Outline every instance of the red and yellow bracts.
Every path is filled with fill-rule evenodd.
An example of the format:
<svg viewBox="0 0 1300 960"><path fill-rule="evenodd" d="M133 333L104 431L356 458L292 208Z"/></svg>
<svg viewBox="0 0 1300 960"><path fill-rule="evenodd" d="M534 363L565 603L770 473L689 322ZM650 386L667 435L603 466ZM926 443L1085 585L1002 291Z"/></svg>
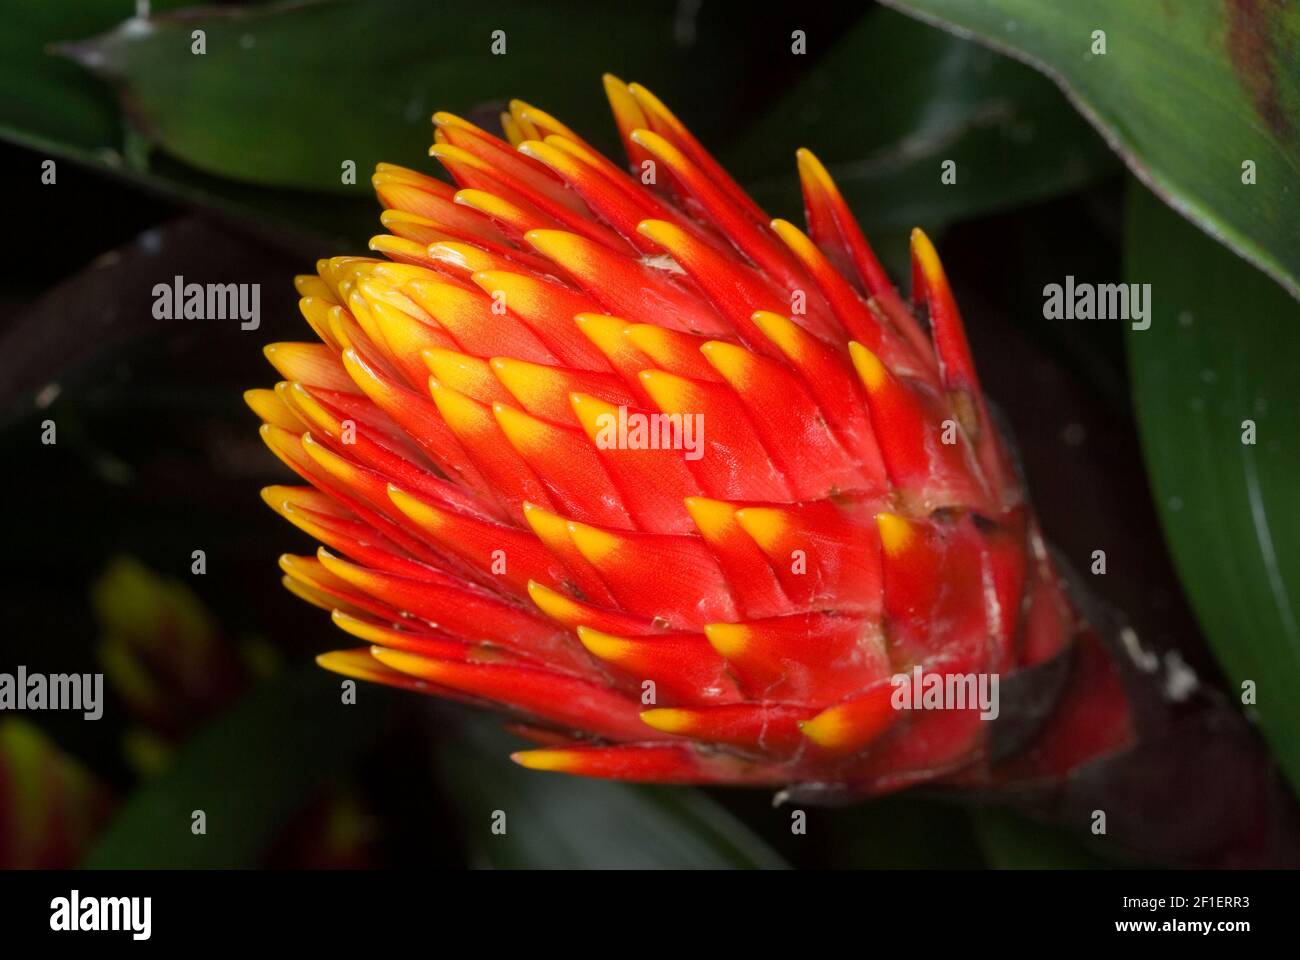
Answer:
<svg viewBox="0 0 1300 960"><path fill-rule="evenodd" d="M656 97L641 86L604 78L630 164L622 169L549 114L517 100L501 118L505 140L451 114L436 114L434 154L456 185L401 167L381 165L373 177L387 233L370 241L379 258L333 257L298 279L301 310L320 342L271 344L265 352L283 382L247 395L269 447L307 483L264 489L266 503L323 544L315 556L283 556L285 584L365 645L322 655L321 665L344 674L506 711L542 747L515 755L523 766L606 778L681 783L828 785L867 795L923 781L990 782L989 703L923 705L921 691L932 678L1007 678L1056 657L1074 642L1078 627L981 388L954 298L930 240L914 232L910 303L893 287L823 165L807 149L798 152L807 230L764 213ZM1122 697L1119 710L1078 730L1058 726L1060 763L1071 763L1127 736Z"/></svg>

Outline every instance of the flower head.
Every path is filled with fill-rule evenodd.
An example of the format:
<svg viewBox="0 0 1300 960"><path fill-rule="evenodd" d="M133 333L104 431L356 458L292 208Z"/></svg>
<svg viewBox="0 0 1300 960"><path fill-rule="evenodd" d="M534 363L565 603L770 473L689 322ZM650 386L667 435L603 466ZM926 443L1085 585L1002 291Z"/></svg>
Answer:
<svg viewBox="0 0 1300 960"><path fill-rule="evenodd" d="M324 667L352 676L504 710L543 748L515 755L524 766L630 780L754 784L830 783L869 793L966 771L985 757L987 704L901 709L902 678L999 677L1051 658L1071 641L1076 625L987 405L945 273L927 236L913 232L911 303L898 295L823 165L807 149L797 152L808 229L766 215L661 102L643 87L606 76L605 85L630 163L625 171L548 113L516 100L502 117L504 140L454 115L438 113L432 150L456 185L385 163L373 175L387 233L370 241L379 258L335 257L298 280L302 312L320 342L272 344L265 352L284 382L247 393L269 447L308 484L266 488L265 501L324 545L315 556L283 556L284 583L365 645L321 656Z"/></svg>

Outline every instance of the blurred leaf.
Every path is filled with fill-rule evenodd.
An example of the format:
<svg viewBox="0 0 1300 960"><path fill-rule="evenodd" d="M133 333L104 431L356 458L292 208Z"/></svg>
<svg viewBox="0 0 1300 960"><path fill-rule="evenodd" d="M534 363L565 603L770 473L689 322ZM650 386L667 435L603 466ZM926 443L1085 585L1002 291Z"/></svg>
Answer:
<svg viewBox="0 0 1300 960"><path fill-rule="evenodd" d="M999 869L1113 869L1116 864L1093 853L1083 839L1072 836L1061 829L1033 822L1006 810L990 808L971 810L971 821L990 866Z"/></svg>
<svg viewBox="0 0 1300 960"><path fill-rule="evenodd" d="M92 603L104 633L125 645L142 649L165 648L179 657L190 658L200 663L211 658L213 648L219 642L219 632L213 617L190 586L182 581L160 576L130 555L120 555L113 559L91 586Z"/></svg>
<svg viewBox="0 0 1300 960"><path fill-rule="evenodd" d="M1152 285L1151 329L1127 332L1137 414L1154 495L1178 572L1208 639L1237 692L1247 679L1257 685L1258 715L1265 734L1295 786L1300 786L1300 665L1300 512L1295 503L1300 471L1300 306L1266 277L1188 225L1145 190L1136 188L1130 194L1126 228L1126 279ZM1256 443L1243 443L1244 421L1256 424Z"/></svg>
<svg viewBox="0 0 1300 960"><path fill-rule="evenodd" d="M117 555L91 585L91 601L102 632L96 652L108 684L135 719L151 729L161 742L151 743L143 732L135 732L129 741L136 759L152 765L164 751L164 742L178 740L209 717L223 709L249 687L250 674L234 641L223 635L212 614L187 582L156 573L131 555Z"/></svg>
<svg viewBox="0 0 1300 960"><path fill-rule="evenodd" d="M180 750L164 773L131 795L84 865L94 868L243 868L256 866L272 839L314 793L348 770L380 735L388 692L367 686L354 705L341 705L338 679L311 664L271 682L204 727ZM197 809L206 812L207 835L191 834L191 813Z"/></svg>
<svg viewBox="0 0 1300 960"><path fill-rule="evenodd" d="M199 170L249 183L369 196L368 174L378 160L425 167L433 112L440 109L468 115L495 98L490 120L510 96L528 97L589 137L614 130L599 83L602 70L644 80L669 102L690 102L704 92L724 98L741 90L744 75L733 67L741 49L733 30L697 37L692 52L673 40L674 4L661 0L624 5L600 13L578 0L559 0L543 5L514 0L493 4L431 4L418 0L289 2L259 9L197 10L152 19L147 30L128 23L104 35L63 48L71 56L113 85L140 130L154 143ZM206 33L206 54L191 53L191 33L198 28ZM356 162L357 183L342 183L343 162ZM493 55L496 31L504 31L505 55Z"/></svg>
<svg viewBox="0 0 1300 960"><path fill-rule="evenodd" d="M912 793L876 798L846 807L808 812L817 819L810 833L822 846L825 866L838 869L976 869L985 865L972 831L968 815L964 808Z"/></svg>
<svg viewBox="0 0 1300 960"><path fill-rule="evenodd" d="M75 40L110 28L134 13L134 0L70 0L55 4L42 0L12 0L7 4L5 30L0 33L0 92L0 129L9 137L36 149L57 149L60 153L103 163L120 162L119 148L121 135L118 112L110 92L74 64L50 55L51 44Z"/></svg>
<svg viewBox="0 0 1300 960"><path fill-rule="evenodd" d="M638 786L525 770L509 760L509 752L520 748L519 742L502 733L492 720L468 716L452 741L444 745L438 757L447 789L461 817L463 831L474 865L498 868L598 868L783 868L786 863L758 837L704 793L686 788ZM493 812L505 812L507 832L503 835L492 834Z"/></svg>
<svg viewBox="0 0 1300 960"><path fill-rule="evenodd" d="M869 233L922 225L931 230L951 221L1026 202L1073 188L1113 168L1113 161L1103 141L1067 108L1054 86L1026 66L887 10L879 9L862 18L806 77L793 87L729 154L732 168L769 209L791 215L802 209L793 154L798 146L808 147L824 162ZM956 184L941 183L942 163L956 162Z"/></svg>
<svg viewBox="0 0 1300 960"><path fill-rule="evenodd" d="M374 218L373 200L324 205L306 195L286 194L223 182L163 157L150 157L139 138L121 123L119 109L110 89L70 61L51 52L57 44L73 42L125 23L121 30L140 30L141 21L132 19L136 0L13 0L7 5L5 30L0 33L0 136L54 159L69 159L189 204L210 209L238 222L264 225L279 232L338 242L355 233L354 244ZM152 0L154 16L185 5L185 0ZM40 168L31 169L31 183L39 183Z"/></svg>
<svg viewBox="0 0 1300 960"><path fill-rule="evenodd" d="M74 866L110 814L114 803L110 790L73 757L65 753L46 733L26 720L13 716L0 719L0 869L67 869Z"/></svg>
<svg viewBox="0 0 1300 960"><path fill-rule="evenodd" d="M1295 51L1300 41L1300 5L1264 0L1145 3L1140 14L1129 0L1076 0L1048 5L1036 0L884 0L890 4L979 39L1030 63L1057 80L1084 114L1101 129L1140 179L1197 225L1266 271L1296 296L1300 296L1300 94L1300 73L1295 66ZM1257 184L1243 185L1243 161L1255 163ZM1091 53L1096 30L1105 31L1106 54Z"/></svg>

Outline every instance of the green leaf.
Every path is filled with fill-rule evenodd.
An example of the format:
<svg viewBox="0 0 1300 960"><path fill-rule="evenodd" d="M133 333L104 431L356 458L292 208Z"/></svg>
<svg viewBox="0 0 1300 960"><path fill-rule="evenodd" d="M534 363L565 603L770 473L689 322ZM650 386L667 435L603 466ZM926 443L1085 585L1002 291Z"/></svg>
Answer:
<svg viewBox="0 0 1300 960"><path fill-rule="evenodd" d="M1300 41L1300 6L1286 3L1188 2L1145 3L1138 12L1130 0L1080 0L1049 4L1036 0L884 0L891 5L983 41L1037 67L1059 82L1080 110L1107 136L1135 174L1172 207L1272 276L1294 296L1300 297L1300 198L1296 187L1300 166L1300 75L1293 56ZM1253 162L1257 183L1243 184L1243 163ZM1104 31L1105 54L1092 52L1098 30Z"/></svg>
<svg viewBox="0 0 1300 960"><path fill-rule="evenodd" d="M40 0L15 0L7 5L5 29L0 32L0 129L7 136L37 150L57 146L65 155L111 163L121 138L118 113L110 93L75 65L50 55L48 46L107 29L132 14L134 0L69 2L53 4Z"/></svg>
<svg viewBox="0 0 1300 960"><path fill-rule="evenodd" d="M1129 198L1126 226L1126 272L1129 282L1151 284L1151 329L1127 331L1137 417L1154 496L1179 575L1206 636L1236 691L1248 680L1256 687L1258 717L1263 731L1294 785L1300 787L1300 610L1300 513L1295 502L1300 470L1300 306L1268 278L1208 239L1136 186ZM1243 443L1248 421L1254 424L1254 443Z"/></svg>
<svg viewBox="0 0 1300 960"><path fill-rule="evenodd" d="M1113 869L1117 864L1094 853L1083 838L1073 836L1062 829L1033 822L1006 810L989 808L972 810L970 816L973 827L990 866L997 869Z"/></svg>
<svg viewBox="0 0 1300 960"><path fill-rule="evenodd" d="M198 732L173 759L164 772L132 795L90 855L85 866L95 868L242 868L256 866L271 840L316 791L344 773L380 735L390 693L370 686L361 692L354 706L340 703L338 679L311 664L266 685ZM205 812L207 835L191 834L191 815L197 809Z"/></svg>
<svg viewBox="0 0 1300 960"><path fill-rule="evenodd" d="M492 719L467 718L439 753L439 763L461 820L461 829L475 865L496 868L783 868L784 861L736 818L702 792L679 787L653 787L607 782L527 770L512 763L508 754L521 745L500 731ZM495 810L505 814L505 834L492 833Z"/></svg>
<svg viewBox="0 0 1300 960"><path fill-rule="evenodd" d="M715 35L697 37L693 54L673 41L673 4L651 1L621 7L617 16L600 15L579 0L444 5L415 0L379 2L293 2L252 9L202 9L154 19L143 30L129 24L67 48L68 54L115 86L126 110L150 141L199 170L248 183L369 196L368 173L378 161L426 167L435 109L471 115L486 101L495 101L491 119L510 97L523 97L543 107L588 137L614 133L599 81L602 70L644 80L671 102L698 101L702 90L725 101L727 91L737 92L743 80L728 52L741 48ZM356 163L357 183L345 184L341 171L348 160ZM205 54L193 53L195 30L204 31ZM504 56L491 52L497 32L503 32Z"/></svg>
<svg viewBox="0 0 1300 960"><path fill-rule="evenodd" d="M1053 84L1021 64L887 10L877 9L854 25L804 79L790 89L729 154L731 168L769 209L790 215L801 209L793 151L806 146L822 160L869 233L922 226L931 231L949 222L1030 201L1073 188L1116 167L1103 141L1067 108ZM956 183L941 182L944 161L954 161Z"/></svg>
<svg viewBox="0 0 1300 960"><path fill-rule="evenodd" d="M309 195L273 191L226 182L187 167L170 158L150 153L151 146L121 121L119 108L110 89L76 64L54 53L55 47L115 28L123 31L140 30L141 21L130 19L135 9L134 0L63 0L55 5L42 0L12 0L4 31L0 31L0 136L50 158L84 164L132 184L217 213L237 223L271 230L276 240L287 240L290 246L307 238L314 243L351 244L346 249L359 249L375 222L375 205L370 197L324 205ZM155 15L184 4L185 0L156 0L150 5ZM33 168L30 181L36 183L42 171ZM59 178L70 175L60 169Z"/></svg>

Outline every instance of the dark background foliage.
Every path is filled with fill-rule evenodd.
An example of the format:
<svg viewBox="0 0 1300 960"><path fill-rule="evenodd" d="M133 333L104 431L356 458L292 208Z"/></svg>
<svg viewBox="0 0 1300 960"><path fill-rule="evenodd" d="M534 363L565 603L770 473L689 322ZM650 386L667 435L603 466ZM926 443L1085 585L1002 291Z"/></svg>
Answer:
<svg viewBox="0 0 1300 960"><path fill-rule="evenodd" d="M808 836L791 836L789 811L758 792L666 790L587 782L521 771L504 759L511 740L482 716L365 686L357 707L339 705L337 681L309 664L338 641L325 615L282 592L274 557L308 546L256 496L284 473L262 446L240 393L269 380L260 345L305 334L290 280L324 254L361 253L379 223L366 172L379 159L426 169L433 109L487 118L510 96L527 98L618 155L598 78L606 69L651 86L776 216L801 218L792 151L806 144L826 161L895 276L906 286L906 231L920 224L937 239L964 313L985 386L1010 423L1047 536L1080 571L1104 548L1109 572L1091 583L1154 650L1173 650L1233 698L1246 678L1261 688L1256 720L1294 783L1300 775L1296 572L1300 567L1300 513L1294 505L1300 318L1292 297L1299 238L1295 16L1250 3L1130 4L1090 0L1055 18L1027 0L891 2L891 6L956 23L964 38L874 4L775 10L708 2L442 4L384 0L215 8L172 14L158 2L145 29L126 0L18 1L0 45L0 158L14 239L0 284L0 446L6 493L1 670L93 671L121 647L184 716L162 724L141 719L139 686L118 685L100 722L65 714L28 715L23 735L0 736L0 791L39 769L40 813L0 797L0 834L63 837L48 860L108 865L886 866L945 867L1124 863L1124 854L1075 834L914 794L810 813ZM1154 284L1155 322L1140 334L1120 322L1044 320L1042 289L1065 279ZM188 280L261 283L262 327L152 318L152 287L179 274ZM178 636L230 682L200 697L171 682ZM1068 96L1042 73L977 41L1004 46L1067 84ZM511 812L508 837L488 833L493 809ZM1259 445L1242 447L1239 422L1257 419ZM1097 28L1108 30L1109 52L1085 58ZM509 54L488 54L491 30L507 30ZM208 836L190 834L191 810L208 812ZM359 184L340 184L340 162L356 161ZM1258 185L1240 183L1243 159L1258 162ZM206 30L208 54L189 53L194 28ZM790 53L794 29L807 32L807 55ZM191 576L193 550L206 551L207 574ZM58 444L40 444L44 420L57 423ZM940 183L944 160L957 162L957 185ZM57 161L57 184L39 180L47 159Z"/></svg>

